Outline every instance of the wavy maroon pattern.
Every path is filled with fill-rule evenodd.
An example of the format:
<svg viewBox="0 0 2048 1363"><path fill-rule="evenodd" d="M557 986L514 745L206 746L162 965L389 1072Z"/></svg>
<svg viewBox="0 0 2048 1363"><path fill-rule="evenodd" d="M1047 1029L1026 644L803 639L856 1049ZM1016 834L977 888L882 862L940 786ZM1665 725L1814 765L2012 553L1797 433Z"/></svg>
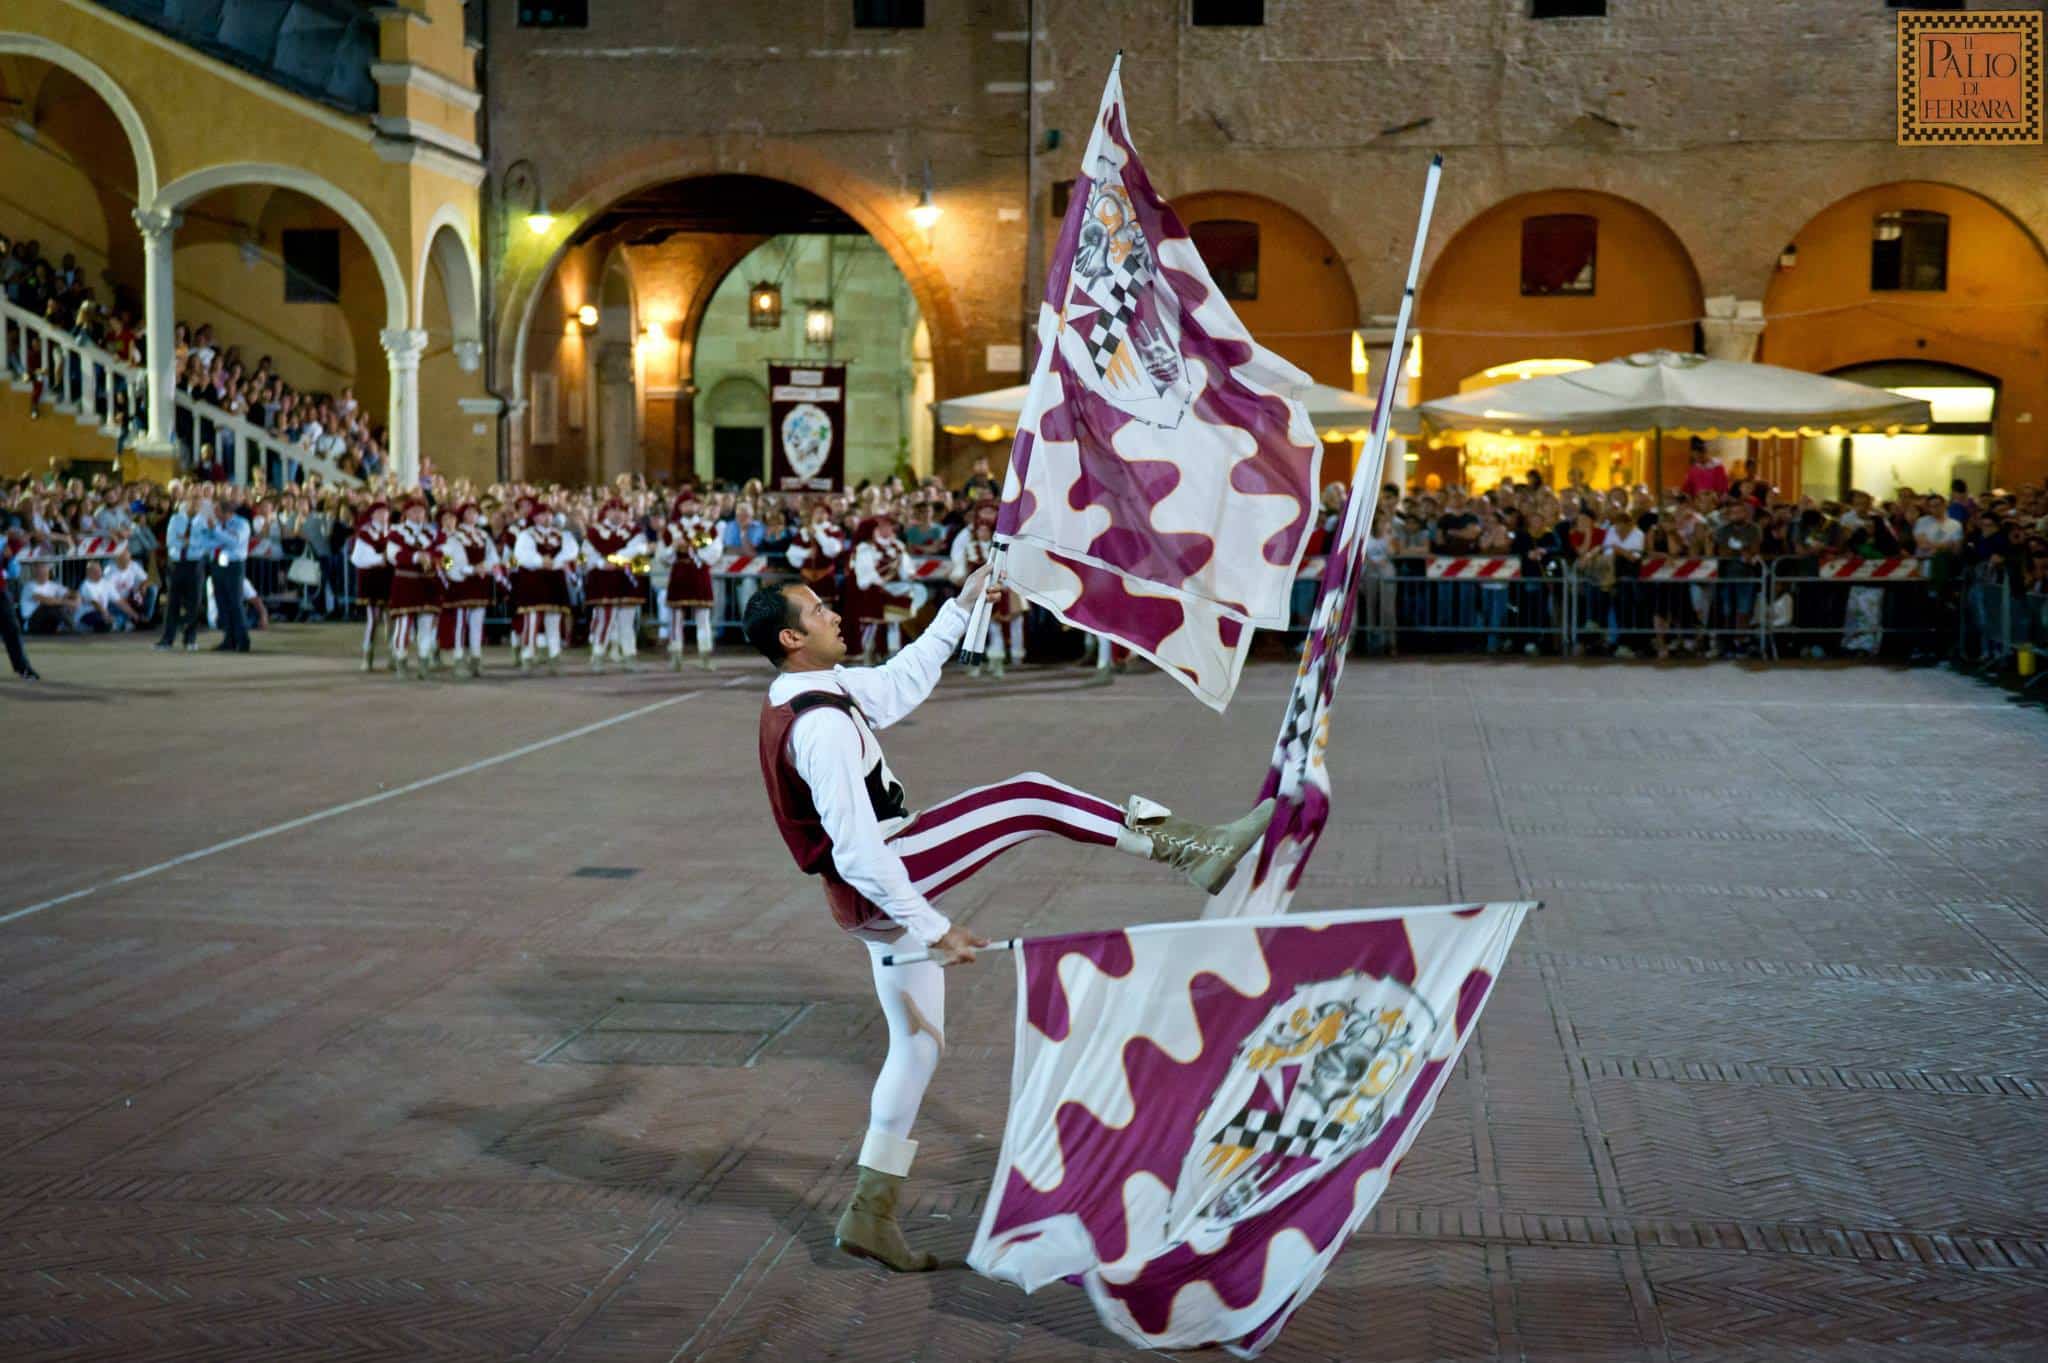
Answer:
<svg viewBox="0 0 2048 1363"><path fill-rule="evenodd" d="M1068 620L1079 627L1117 638L1154 653L1185 623L1186 613L1179 601L1165 597L1140 596L1130 591L1121 575L1048 550L1047 558L1075 575L1081 583L1078 598L1063 611Z"/></svg>
<svg viewBox="0 0 2048 1363"><path fill-rule="evenodd" d="M1128 938L1121 930L1035 939L1031 944L1033 967L1028 973L1029 984L1024 1001L1027 1021L1054 1043L1065 1040L1069 1030L1069 1006L1057 967L1068 955L1079 955L1091 961L1100 972L1112 978L1123 978L1131 972L1134 962Z"/></svg>
<svg viewBox="0 0 2048 1363"><path fill-rule="evenodd" d="M1189 581L1213 566L1221 525L1168 531L1155 522L1158 507L1182 482L1182 466L1175 460L1178 432L1146 430L1158 458L1118 451L1115 441L1136 419L1102 398L1076 377L1057 344L1047 347L1035 383L1060 382L1060 399L1038 414L1036 439L1074 444L1080 471L1065 504L1077 513L1100 507L1110 524L1081 543L1083 521L1056 518L1033 529L1041 539L1084 554L1128 577L1209 598L1215 584L1191 589ZM1287 524L1261 544L1260 555L1268 567L1285 567L1296 558L1314 517L1313 447L1290 444L1291 415L1284 400L1249 389L1232 371L1254 358L1254 346L1243 340L1213 337L1194 313L1214 287L1190 272L1160 266L1151 287L1137 299L1138 320L1156 325L1159 308L1177 310L1181 352L1193 385L1196 365L1206 377L1180 430L1195 422L1245 430L1253 453L1232 463L1227 486L1244 495L1291 497L1297 509ZM1127 155L1121 178L1141 231L1152 245L1189 237L1185 227L1153 188L1124 129L1121 106L1110 107L1104 131ZM1049 271L1045 301L1056 312L1066 308L1092 181L1086 175L1076 180ZM1133 598L1125 591L1102 603L1089 599L1111 579L1105 575L1086 581L1079 601L1061 612L1069 621L1156 652L1163 635L1142 641L1116 612ZM1002 508L997 528L1007 536L1028 524L1037 505L1028 485L1035 446L1032 433L1019 429L1012 450L1014 485L1022 491ZM1093 319L1077 316L1067 324L1083 330ZM1225 502L1214 511L1218 519L1232 511ZM1244 610L1239 602L1219 601L1225 609Z"/></svg>
<svg viewBox="0 0 2048 1363"><path fill-rule="evenodd" d="M1202 1047L1189 1062L1177 1062L1149 1038L1134 1038L1124 1046L1122 1062L1132 1093L1141 1097L1137 1111L1124 1129L1108 1128L1084 1105L1066 1102L1055 1111L1054 1124L1067 1175L1059 1186L1041 1193L1011 1169L990 1237L1065 1212L1080 1217L1104 1262L1121 1257L1128 1243L1121 1188L1130 1175L1148 1170L1170 1188L1176 1183L1201 1111L1234 1061L1241 1041L1299 985L1354 970L1413 986L1417 966L1404 923L1392 920L1327 927L1258 929L1257 940L1271 976L1268 988L1256 996L1243 995L1211 972L1197 975L1188 987ZM1080 937L1027 940L1023 945L1030 1017L1043 1030L1056 1019L1061 1027L1070 1026L1068 1005L1056 965Z"/></svg>
<svg viewBox="0 0 2048 1363"><path fill-rule="evenodd" d="M1275 930L1260 930L1260 941L1273 974L1272 987L1254 998L1241 995L1210 973L1198 976L1190 989L1204 1046L1193 1061L1179 1065L1146 1038L1127 1043L1122 1060L1133 1092L1147 1100L1124 1129L1105 1128L1084 1106L1064 1104L1054 1118L1067 1178L1056 1188L1040 1194L1012 1171L991 1233L997 1234L1061 1213L1078 1214L1091 1237L1100 1262L1115 1261L1129 1250L1129 1229L1123 1217L1122 1184L1135 1173L1148 1172L1170 1188L1177 1181L1203 1107L1246 1036L1285 995L1300 984L1351 968L1413 984L1414 962L1403 925L1393 922L1297 933L1287 949L1275 951ZM1431 1108L1454 1058L1427 1060L1418 1071L1404 1103L1364 1147L1276 1206L1235 1226L1223 1247L1205 1254L1180 1243L1146 1264L1129 1283L1100 1282L1104 1293L1123 1303L1139 1330L1156 1335L1168 1328L1176 1295L1195 1281L1204 1282L1231 1311L1254 1303L1265 1285L1267 1253L1277 1235L1293 1229L1320 1252L1342 1234L1352 1212L1357 1181L1387 1161ZM1475 967L1459 985L1455 1025L1461 1039L1492 988L1493 975ZM1277 1163L1272 1177L1282 1182L1314 1162L1306 1157ZM1241 1340L1252 1340L1275 1328L1296 1303L1289 1302ZM1252 1106L1272 1107L1261 1087ZM1035 974L1042 964L1033 956L1026 969ZM1044 965L1055 965L1059 952L1048 952Z"/></svg>

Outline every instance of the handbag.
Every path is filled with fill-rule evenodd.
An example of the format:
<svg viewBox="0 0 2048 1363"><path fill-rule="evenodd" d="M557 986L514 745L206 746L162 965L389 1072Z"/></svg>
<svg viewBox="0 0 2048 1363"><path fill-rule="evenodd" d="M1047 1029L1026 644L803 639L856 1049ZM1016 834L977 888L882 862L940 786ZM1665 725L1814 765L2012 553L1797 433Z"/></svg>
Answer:
<svg viewBox="0 0 2048 1363"><path fill-rule="evenodd" d="M321 585L323 578L320 562L310 551L293 560L285 574L290 582L303 587L317 587Z"/></svg>

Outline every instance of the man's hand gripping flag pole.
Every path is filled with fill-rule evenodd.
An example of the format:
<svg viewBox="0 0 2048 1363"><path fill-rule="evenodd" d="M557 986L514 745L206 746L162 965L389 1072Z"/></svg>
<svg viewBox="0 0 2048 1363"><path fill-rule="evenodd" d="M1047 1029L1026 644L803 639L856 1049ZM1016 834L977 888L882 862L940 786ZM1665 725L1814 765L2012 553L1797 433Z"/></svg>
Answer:
<svg viewBox="0 0 2048 1363"><path fill-rule="evenodd" d="M1431 157L1408 272L1386 365L1382 374L1369 440L1355 469L1343 520L1327 558L1308 636L1259 797L1277 801L1262 847L1242 861L1233 880L1205 911L1205 919L1286 913L1302 872L1328 820L1330 788L1326 762L1331 707L1350 644L1365 546L1375 512L1397 389L1405 374L1408 340L1422 260L1442 173L1442 155Z"/></svg>

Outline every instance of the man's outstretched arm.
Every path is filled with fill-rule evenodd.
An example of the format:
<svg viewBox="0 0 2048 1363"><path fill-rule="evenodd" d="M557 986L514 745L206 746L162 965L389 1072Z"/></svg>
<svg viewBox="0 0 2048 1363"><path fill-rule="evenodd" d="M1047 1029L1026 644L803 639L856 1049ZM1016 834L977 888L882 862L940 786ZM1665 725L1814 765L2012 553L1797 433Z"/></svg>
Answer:
<svg viewBox="0 0 2048 1363"><path fill-rule="evenodd" d="M945 662L958 650L968 624L968 611L980 597L988 573L985 566L969 576L957 597L943 604L931 624L918 639L881 666L870 668L834 668L835 676L874 729L886 728L910 713L930 694L940 677Z"/></svg>

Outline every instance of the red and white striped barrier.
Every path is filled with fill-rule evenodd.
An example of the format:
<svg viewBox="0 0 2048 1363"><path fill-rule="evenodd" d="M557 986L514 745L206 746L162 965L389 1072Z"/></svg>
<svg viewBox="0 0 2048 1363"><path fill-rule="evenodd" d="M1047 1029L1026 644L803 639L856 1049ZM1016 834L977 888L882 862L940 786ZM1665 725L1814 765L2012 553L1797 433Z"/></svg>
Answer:
<svg viewBox="0 0 2048 1363"><path fill-rule="evenodd" d="M56 562L68 559L101 559L112 558L128 541L110 536L96 535L76 539L69 551L44 555L22 554L18 560L22 562Z"/></svg>
<svg viewBox="0 0 2048 1363"><path fill-rule="evenodd" d="M1521 560L1513 557L1433 557L1427 561L1427 576L1431 579L1476 580L1502 580L1519 578L1521 568Z"/></svg>
<svg viewBox="0 0 2048 1363"><path fill-rule="evenodd" d="M716 575L743 577L759 576L765 573L785 574L794 572L783 555L737 554L728 556L713 570ZM923 581L944 576L950 571L951 559L945 556L911 556L911 580Z"/></svg>
<svg viewBox="0 0 2048 1363"><path fill-rule="evenodd" d="M1816 570L1816 576L1833 580L1905 580L1918 579L1924 576L1924 560L1904 557L1870 559L1841 557L1821 560Z"/></svg>
<svg viewBox="0 0 2048 1363"><path fill-rule="evenodd" d="M1640 577L1644 580L1673 581L1709 581L1719 579L1719 559L1708 558L1646 557L1642 563Z"/></svg>

